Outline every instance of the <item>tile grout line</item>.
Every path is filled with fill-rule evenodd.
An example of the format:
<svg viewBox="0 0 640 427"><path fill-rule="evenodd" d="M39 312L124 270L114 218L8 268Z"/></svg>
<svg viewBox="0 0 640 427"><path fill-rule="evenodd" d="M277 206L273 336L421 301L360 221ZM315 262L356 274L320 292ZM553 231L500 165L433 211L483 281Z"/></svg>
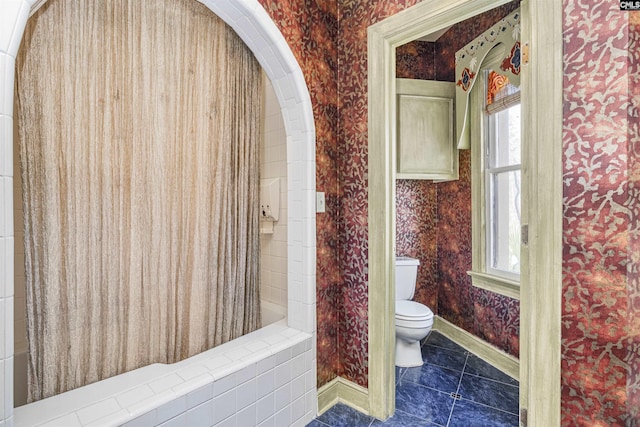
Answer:
<svg viewBox="0 0 640 427"><path fill-rule="evenodd" d="M456 396L459 396L460 387L461 387L462 378L463 378L470 352L466 352L465 362L463 366L463 368L460 374L460 378L456 390ZM449 426L452 416L454 410L458 399L455 396L453 399L453 404L447 421L446 426L449 427Z"/></svg>

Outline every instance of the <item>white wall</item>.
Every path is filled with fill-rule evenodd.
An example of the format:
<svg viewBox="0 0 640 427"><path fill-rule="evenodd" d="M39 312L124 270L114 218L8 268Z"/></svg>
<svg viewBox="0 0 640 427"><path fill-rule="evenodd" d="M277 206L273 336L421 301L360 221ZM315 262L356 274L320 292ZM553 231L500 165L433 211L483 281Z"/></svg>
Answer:
<svg viewBox="0 0 640 427"><path fill-rule="evenodd" d="M280 178L280 200L279 219L274 225L274 234L260 234L261 268L261 299L277 304L286 308L288 295L287 290L287 190L286 133L280 109L276 95L270 80L264 76L264 101L263 139L261 147L260 172L261 179L274 178Z"/></svg>

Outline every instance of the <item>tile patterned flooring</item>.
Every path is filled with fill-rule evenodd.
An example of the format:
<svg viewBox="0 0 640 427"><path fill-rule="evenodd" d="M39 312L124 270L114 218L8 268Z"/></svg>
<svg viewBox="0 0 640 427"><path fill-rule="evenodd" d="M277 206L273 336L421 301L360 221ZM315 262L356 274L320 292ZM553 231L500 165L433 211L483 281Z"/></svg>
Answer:
<svg viewBox="0 0 640 427"><path fill-rule="evenodd" d="M308 427L360 427L387 426L391 427L404 426L419 427L426 426L457 427L518 427L518 414L519 386L518 382L437 332L432 331L422 346L423 366L415 368L396 368L396 410L394 416L383 422L359 412L343 404L337 404L306 426Z"/></svg>

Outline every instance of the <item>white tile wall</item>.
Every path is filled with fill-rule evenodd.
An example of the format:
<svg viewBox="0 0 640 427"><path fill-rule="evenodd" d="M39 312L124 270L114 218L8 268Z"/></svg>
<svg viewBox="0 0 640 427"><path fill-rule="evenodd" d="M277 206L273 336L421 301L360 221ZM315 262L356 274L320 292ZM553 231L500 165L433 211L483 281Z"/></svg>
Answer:
<svg viewBox="0 0 640 427"><path fill-rule="evenodd" d="M288 420L286 425L296 422L306 425L315 415L317 407L305 403L316 399L316 389L307 383L311 377L315 385L314 339L312 335L289 328L282 321L247 335L236 341L225 344L173 365L152 365L15 409L15 426L95 425L100 426L124 425L129 427L133 426L182 425L223 426L229 424L247 426L257 425L271 417L281 421ZM211 366L211 361L225 361L222 357L256 342L263 342L262 350L258 351L258 361L251 357L232 360L229 365ZM181 378L180 372L207 372L197 378L205 378L206 384Z"/></svg>
<svg viewBox="0 0 640 427"><path fill-rule="evenodd" d="M3 321L0 340L6 344L0 351L0 425L36 425L44 419L50 425L115 425L127 422L131 425L184 425L189 420L200 420L203 425L209 425L215 406L214 397L198 402L193 400L208 395L208 386L254 363L257 388L259 376L274 371L280 366L272 356L291 347L293 339L302 332L288 328L276 333L267 327L268 335L264 336L265 350L250 350L251 355L242 360L231 360L218 353L209 359L196 356L187 360L210 372L187 379L180 377L182 382L169 389L157 393L133 371L120 391L129 392L138 386L154 393L152 397L134 402L135 393L130 394L131 401L117 393L111 393L118 382L117 377L81 389L70 398L64 394L13 410L13 345L14 326L12 319ZM295 223L303 230L315 231L315 214L312 206L305 206L315 195L315 133L311 101L302 72L284 38L257 0L236 0L232 2L200 0L233 27L255 54L273 85L283 117L288 153L296 153L284 162L289 175L283 190L289 207L294 199L300 203L294 215L288 210L281 225ZM0 180L4 181L0 198L0 300L13 306L14 281L13 202L13 168L8 165L13 157L13 140L6 128L12 120L13 88L13 63L33 0L3 0L0 16ZM289 314L296 313L289 323L304 332L305 354L314 361L310 369L305 362L305 415L297 420L301 405L298 398L279 411L275 411L275 389L260 400L256 388L255 422L265 426L304 425L316 414L315 363L315 298L315 267L302 263L302 259L315 258L315 241L308 245L280 230L278 234L278 250L282 250L285 243L289 253L305 254L295 263L287 258L286 269L282 269L282 261L273 263L277 274L296 277L296 285L310 289L297 295L302 301L292 301L287 291ZM185 411L168 420L159 419L158 414L165 416L163 407L186 395ZM218 425L232 425L253 415L252 404L221 421ZM78 411L95 404L105 417L97 419L80 418ZM158 368L176 369L186 367L177 363L169 367L150 366L143 368L157 379ZM273 154L273 167L282 167L281 154ZM224 364L212 372L213 359ZM280 276L278 284L286 282L290 288L293 282ZM291 384L292 395L300 386ZM170 406L167 413L175 413L175 406ZM16 293L16 299L25 297L20 293Z"/></svg>
<svg viewBox="0 0 640 427"><path fill-rule="evenodd" d="M288 213L287 202L287 137L278 101L270 80L265 75L264 84L264 119L263 138L261 149L260 175L262 179L271 178L280 178L280 204L279 221L275 223L273 234L261 234L260 240L261 260L261 298L265 300L281 306L286 310L288 297L287 258L287 217Z"/></svg>

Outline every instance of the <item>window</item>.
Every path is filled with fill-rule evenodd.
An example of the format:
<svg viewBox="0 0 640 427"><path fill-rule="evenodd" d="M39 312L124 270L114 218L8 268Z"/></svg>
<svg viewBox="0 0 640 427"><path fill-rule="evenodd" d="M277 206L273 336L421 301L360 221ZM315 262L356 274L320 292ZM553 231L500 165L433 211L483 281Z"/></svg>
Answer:
<svg viewBox="0 0 640 427"><path fill-rule="evenodd" d="M471 118L472 183L472 219L473 259L471 275L474 286L480 287L519 299L520 266L521 190L521 121L520 94L518 88L509 84L495 64L490 61L481 70L482 79L475 85L470 98Z"/></svg>

